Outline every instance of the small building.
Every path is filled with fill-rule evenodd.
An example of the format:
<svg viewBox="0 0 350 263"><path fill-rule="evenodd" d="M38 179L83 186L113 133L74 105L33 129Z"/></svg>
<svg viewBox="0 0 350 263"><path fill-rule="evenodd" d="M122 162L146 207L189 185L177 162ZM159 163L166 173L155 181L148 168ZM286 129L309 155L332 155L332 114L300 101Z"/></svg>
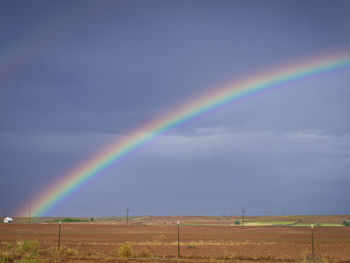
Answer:
<svg viewBox="0 0 350 263"><path fill-rule="evenodd" d="M3 223L12 223L13 221L13 219L9 217L5 217L3 221Z"/></svg>

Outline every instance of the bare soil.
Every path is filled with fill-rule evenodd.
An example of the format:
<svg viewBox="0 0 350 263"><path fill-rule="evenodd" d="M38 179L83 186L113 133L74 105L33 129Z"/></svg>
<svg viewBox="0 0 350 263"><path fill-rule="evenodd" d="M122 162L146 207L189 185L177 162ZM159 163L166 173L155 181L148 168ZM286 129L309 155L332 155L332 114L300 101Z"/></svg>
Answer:
<svg viewBox="0 0 350 263"><path fill-rule="evenodd" d="M181 261L188 262L206 262L210 259L215 261L262 261L267 262L278 261L291 262L305 260L311 256L311 228L304 226L249 226L242 228L238 226L225 226L226 219L219 220L211 217L187 217L179 219L186 225L180 225L180 247ZM117 262L119 246L126 242L131 245L133 257L123 261L135 262L149 260L155 262L173 262L177 257L177 217L149 217L131 221L129 225L119 222L89 223L61 223L61 248L66 249L59 262ZM57 250L53 251L58 245L58 224L0 224L0 235L1 249L5 249L6 245L21 240L37 240L40 244L41 253L40 262L55 262L53 254L57 258ZM314 228L314 245L317 258L326 258L330 261L339 262L350 262L350 227L338 226L321 226ZM308 220L312 222L328 222L333 220L339 222L338 218L319 218ZM207 224L204 225L191 225L199 222ZM218 221L223 222L213 225L209 224ZM274 216L273 220L281 220Z"/></svg>

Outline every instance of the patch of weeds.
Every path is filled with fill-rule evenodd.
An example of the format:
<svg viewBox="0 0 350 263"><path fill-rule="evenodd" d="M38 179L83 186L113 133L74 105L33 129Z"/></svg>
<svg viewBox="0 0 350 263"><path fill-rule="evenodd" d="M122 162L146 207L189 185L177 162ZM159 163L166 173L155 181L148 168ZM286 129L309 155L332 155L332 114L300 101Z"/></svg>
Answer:
<svg viewBox="0 0 350 263"><path fill-rule="evenodd" d="M75 249L72 248L62 247L60 248L59 248L57 252L60 254L62 254L66 256L75 256L79 254L79 251Z"/></svg>
<svg viewBox="0 0 350 263"><path fill-rule="evenodd" d="M131 246L127 243L124 243L119 247L118 254L121 258L122 257L126 257L126 258L131 256L132 252Z"/></svg>
<svg viewBox="0 0 350 263"><path fill-rule="evenodd" d="M327 256L323 256L315 255L313 259L312 254L308 254L310 255L304 256L304 258L303 263L331 263L332 261Z"/></svg>
<svg viewBox="0 0 350 263"><path fill-rule="evenodd" d="M241 258L243 257L239 255L238 256L236 252L232 252L230 253L224 253L226 254L222 257L221 258L225 260L229 260L231 261L242 260L245 258Z"/></svg>
<svg viewBox="0 0 350 263"><path fill-rule="evenodd" d="M270 255L265 255L267 256L260 256L256 258L254 258L258 261L266 261L268 262L273 261L277 261L277 260L274 256Z"/></svg>
<svg viewBox="0 0 350 263"><path fill-rule="evenodd" d="M37 257L25 257L21 259L17 261L15 262L17 263L37 263L39 262Z"/></svg>
<svg viewBox="0 0 350 263"><path fill-rule="evenodd" d="M0 251L0 262L2 263L9 262L13 261L15 257L14 256L11 251Z"/></svg>
<svg viewBox="0 0 350 263"><path fill-rule="evenodd" d="M23 247L24 241L22 240L17 240L15 244L15 245L14 249L18 252L23 252Z"/></svg>
<svg viewBox="0 0 350 263"><path fill-rule="evenodd" d="M188 244L187 249L196 249L198 247L194 245L189 245Z"/></svg>
<svg viewBox="0 0 350 263"><path fill-rule="evenodd" d="M13 244L9 242L5 242L5 245L6 249L11 249L13 246Z"/></svg>
<svg viewBox="0 0 350 263"><path fill-rule="evenodd" d="M137 257L146 258L150 257L152 256L150 252L149 252L147 248L144 248L142 249L137 253Z"/></svg>
<svg viewBox="0 0 350 263"><path fill-rule="evenodd" d="M33 253L37 253L37 252L39 248L39 242L35 240L36 241L34 241L27 240L23 242L22 247L23 251Z"/></svg>
<svg viewBox="0 0 350 263"><path fill-rule="evenodd" d="M16 263L35 263L39 261L39 257L38 253L39 247L39 242L37 241L28 240L24 241L23 240L19 240L18 242L17 240L14 246L10 251Z"/></svg>

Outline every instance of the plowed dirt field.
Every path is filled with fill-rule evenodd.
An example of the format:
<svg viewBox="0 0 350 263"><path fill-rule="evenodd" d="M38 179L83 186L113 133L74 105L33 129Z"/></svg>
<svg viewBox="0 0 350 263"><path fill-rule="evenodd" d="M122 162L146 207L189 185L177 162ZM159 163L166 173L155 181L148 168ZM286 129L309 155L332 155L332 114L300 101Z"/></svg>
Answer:
<svg viewBox="0 0 350 263"><path fill-rule="evenodd" d="M118 249L125 241L132 247L132 257L128 259L122 259L130 262L141 261L173 262L177 258L178 249L176 224L161 225L127 225L108 223L63 223L61 227L61 240L60 246L66 250L63 257L57 256L57 249L54 254L52 250L58 246L58 224L0 224L0 238L2 247L20 240L37 240L40 245L40 262L53 262L57 260L61 262L118 262ZM243 229L239 226L180 225L180 253L182 261L191 260L195 262L203 262L207 259L222 261L300 261L311 257L311 228L304 226L248 226ZM322 226L314 228L314 244L316 257L338 262L350 262L350 227L338 226Z"/></svg>

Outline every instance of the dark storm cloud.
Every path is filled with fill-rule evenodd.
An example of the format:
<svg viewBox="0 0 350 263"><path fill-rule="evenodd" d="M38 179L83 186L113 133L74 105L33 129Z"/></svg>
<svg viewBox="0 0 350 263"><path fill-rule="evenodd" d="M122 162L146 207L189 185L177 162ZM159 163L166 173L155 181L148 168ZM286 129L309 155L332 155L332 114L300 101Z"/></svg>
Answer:
<svg viewBox="0 0 350 263"><path fill-rule="evenodd" d="M78 18L72 19L77 24L54 26L64 31L58 44L42 42L36 49L42 48L43 54L35 58L19 77L16 74L14 92L6 97L6 104L10 104L20 112L27 114L39 108L52 118L52 123L35 121L24 127L34 129L48 128L80 129L73 124L78 122L82 129L96 129L117 131L122 127L135 127L141 120L150 119L160 111L164 111L211 88L239 77L241 73L255 72L264 69L268 65L282 64L295 54L302 58L304 53L314 55L334 47L333 42L346 46L350 41L350 37L345 33L346 12L342 6L342 2L330 6L321 1L316 5L287 2L279 6L275 2L259 3L254 1L254 9L238 1L234 3L198 2L177 4L171 3L166 5L151 1L147 3L136 1L133 6L122 2L107 2L103 5L80 3L82 9L75 14ZM23 21L17 25L24 32L39 29L46 17L37 18L33 15L46 7L40 3L37 9L31 7L27 13L33 28ZM66 13L61 6L55 13L55 17ZM54 37L56 32L46 31L47 35ZM9 27L5 32L12 32Z"/></svg>
<svg viewBox="0 0 350 263"><path fill-rule="evenodd" d="M255 73L296 61L348 49L350 45L348 1L103 1L30 1L3 1L0 10L0 28L2 35L0 58L1 93L0 98L0 155L2 159L0 192L2 197L14 191L21 192L8 203L0 203L7 210L12 211L75 166L104 147L128 134L132 130L211 89ZM328 207L337 204L338 211L346 200L346 172L349 168L349 142L350 126L348 120L350 92L348 86L350 78L348 69L343 71L299 82L222 108L176 129L140 150L124 162L109 169L99 179L89 183L52 213L99 214L111 213L108 208L118 200L117 209L122 210L126 201L142 214L148 211L155 213L221 213L222 209L240 208L244 203L258 213L276 213L283 203L296 213L309 211L311 205L320 213L336 213ZM311 202L301 202L309 197L308 183L314 183ZM130 188L140 194L128 195ZM285 194L278 202L275 196ZM324 193L333 196L325 199Z"/></svg>

